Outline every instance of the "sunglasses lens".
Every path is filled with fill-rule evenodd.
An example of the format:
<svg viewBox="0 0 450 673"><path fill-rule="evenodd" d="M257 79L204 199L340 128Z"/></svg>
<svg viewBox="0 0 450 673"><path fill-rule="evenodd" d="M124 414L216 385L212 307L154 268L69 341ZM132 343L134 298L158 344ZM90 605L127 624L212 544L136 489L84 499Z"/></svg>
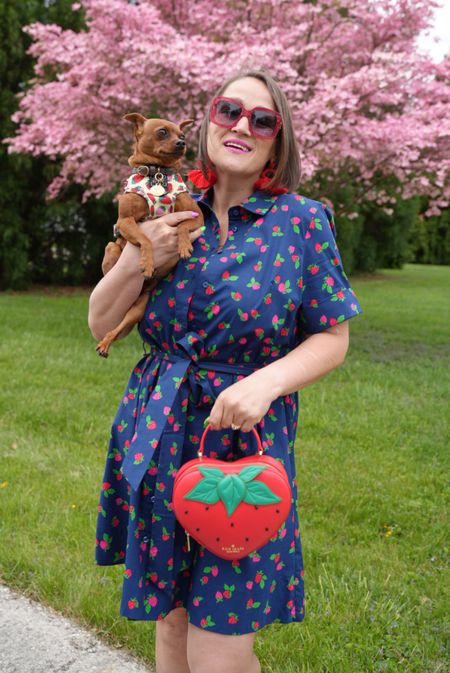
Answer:
<svg viewBox="0 0 450 673"><path fill-rule="evenodd" d="M276 132L277 124L277 117L269 112L263 110L259 110L255 109L252 114L252 126L255 134L265 137L273 137Z"/></svg>
<svg viewBox="0 0 450 673"><path fill-rule="evenodd" d="M231 127L236 123L240 116L242 112L242 106L237 103L230 101L225 100L221 100L216 103L215 109L215 118L219 124L222 124Z"/></svg>
<svg viewBox="0 0 450 673"><path fill-rule="evenodd" d="M257 137L268 139L276 138L280 125L279 120L279 115L264 108L255 108L251 111L247 111L239 101L220 97L215 99L211 108L211 120L221 126L231 128L237 124L243 115L248 118L252 134Z"/></svg>

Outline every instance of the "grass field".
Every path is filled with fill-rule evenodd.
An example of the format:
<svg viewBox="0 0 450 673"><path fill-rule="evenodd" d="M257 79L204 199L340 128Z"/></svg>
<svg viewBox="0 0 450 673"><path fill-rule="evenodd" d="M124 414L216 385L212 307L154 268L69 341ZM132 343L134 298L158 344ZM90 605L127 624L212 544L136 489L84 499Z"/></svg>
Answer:
<svg viewBox="0 0 450 673"><path fill-rule="evenodd" d="M265 673L442 673L449 668L447 619L449 602L447 485L448 481L449 304L450 267L408 265L401 271L385 271L373 277L352 279L365 314L351 322L351 346L345 365L302 393L297 449L300 521L305 560L306 618L302 624L270 625L257 634L256 649ZM10 586L36 598L93 629L107 641L126 648L152 664L154 623L130 622L118 616L123 567L99 568L93 562L97 499L103 471L109 428L130 370L141 354L141 344L134 334L116 346L108 362L97 357L86 323L88 292L39 292L0 294L0 483L0 578Z"/></svg>

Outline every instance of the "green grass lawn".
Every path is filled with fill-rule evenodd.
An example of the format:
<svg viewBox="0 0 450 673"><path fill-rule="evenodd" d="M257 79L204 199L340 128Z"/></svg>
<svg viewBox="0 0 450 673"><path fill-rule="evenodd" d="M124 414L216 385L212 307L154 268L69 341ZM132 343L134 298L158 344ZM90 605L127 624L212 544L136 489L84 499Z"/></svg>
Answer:
<svg viewBox="0 0 450 673"><path fill-rule="evenodd" d="M353 279L365 315L351 321L351 345L346 364L302 393L297 446L300 521L305 560L306 618L302 624L270 625L257 634L256 649L265 673L433 673L448 671L446 620L448 612L448 510L445 498L448 481L449 301L450 267L408 265L401 271L385 271L371 278ZM99 568L93 562L97 502L111 423L131 368L141 355L141 345L135 333L115 346L108 362L97 357L86 323L88 292L37 292L0 294L0 488L0 576L7 585L34 597L95 630L107 641L127 648L152 665L154 622L130 622L118 616L123 567Z"/></svg>

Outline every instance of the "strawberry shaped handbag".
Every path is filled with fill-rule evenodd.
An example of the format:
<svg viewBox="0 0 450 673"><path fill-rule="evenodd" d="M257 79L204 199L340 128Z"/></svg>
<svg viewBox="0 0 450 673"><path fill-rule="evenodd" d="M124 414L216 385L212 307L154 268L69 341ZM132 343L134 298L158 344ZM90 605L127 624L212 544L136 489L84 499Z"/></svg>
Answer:
<svg viewBox="0 0 450 673"><path fill-rule="evenodd" d="M173 495L173 510L178 521L185 530L189 548L189 536L221 558L232 560L242 558L265 544L279 529L287 517L291 506L291 491L287 474L283 464L270 456L264 455L261 441L256 429L252 428L258 443L258 455L246 457L231 462L203 457L205 436L212 426L207 425L201 439L197 458L189 461L182 466L175 477Z"/></svg>

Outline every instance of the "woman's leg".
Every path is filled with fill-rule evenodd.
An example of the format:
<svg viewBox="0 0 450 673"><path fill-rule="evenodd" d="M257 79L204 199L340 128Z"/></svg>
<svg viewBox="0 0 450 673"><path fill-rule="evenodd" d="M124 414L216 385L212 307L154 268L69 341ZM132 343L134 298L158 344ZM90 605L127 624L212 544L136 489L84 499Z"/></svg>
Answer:
<svg viewBox="0 0 450 673"><path fill-rule="evenodd" d="M162 620L156 621L156 636L155 641L156 663L156 673L191 673L188 663L187 656L187 645L188 623L186 610L183 608L175 608L169 612L167 616Z"/></svg>
<svg viewBox="0 0 450 673"><path fill-rule="evenodd" d="M220 634L203 630L189 623L188 627L187 650L187 657L191 673L261 673L261 667L258 659L253 651L253 646L255 634L251 633L236 636Z"/></svg>

